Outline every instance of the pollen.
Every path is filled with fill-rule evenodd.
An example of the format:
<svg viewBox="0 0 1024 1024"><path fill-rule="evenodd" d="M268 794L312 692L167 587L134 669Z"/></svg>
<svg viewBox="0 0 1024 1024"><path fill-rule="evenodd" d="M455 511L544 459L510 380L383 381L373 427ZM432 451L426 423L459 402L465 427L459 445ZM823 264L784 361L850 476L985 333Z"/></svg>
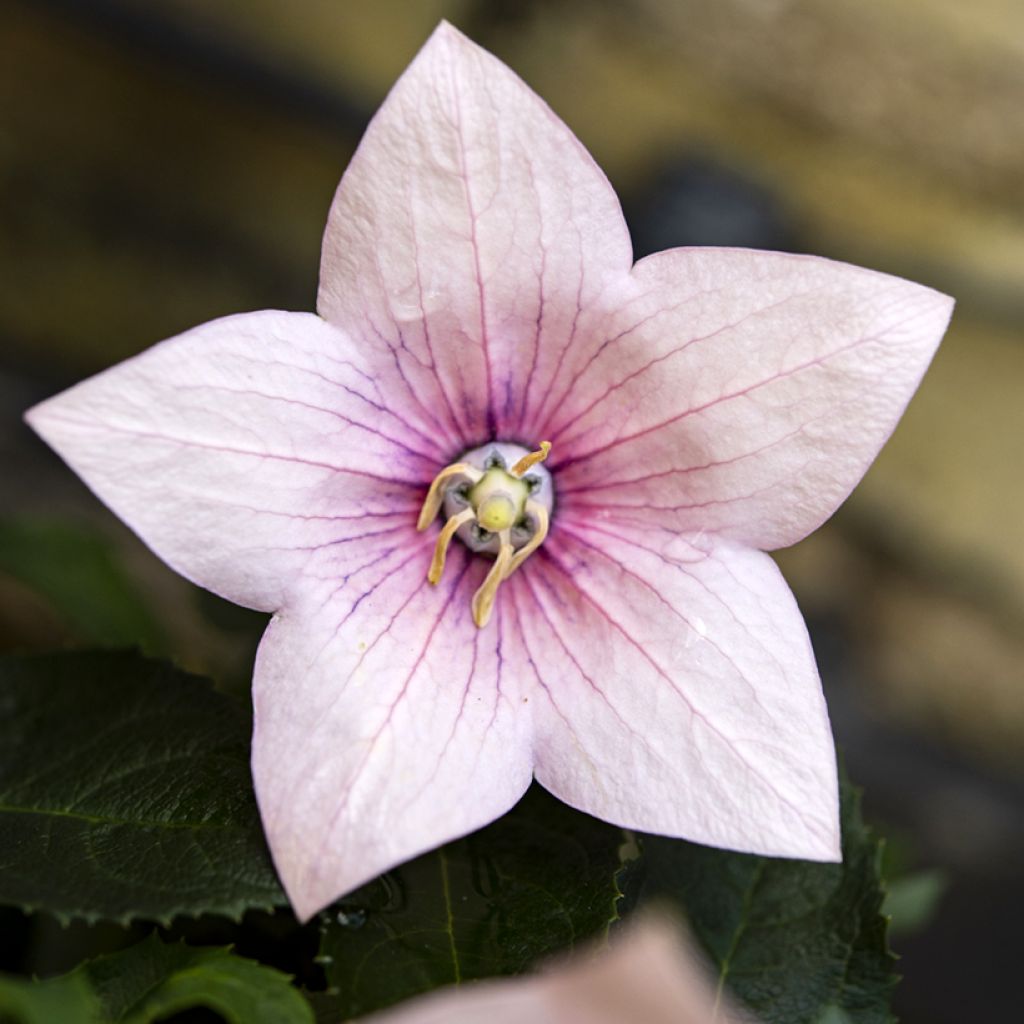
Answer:
<svg viewBox="0 0 1024 1024"><path fill-rule="evenodd" d="M542 544L548 532L553 496L551 476L541 464L547 457L552 445L544 440L534 452L515 444L496 442L466 453L460 460L442 469L430 486L418 519L418 530L425 530L443 510L445 521L438 536L427 578L434 586L442 579L448 548L456 535L474 553L494 556L494 563L472 599L471 608L475 624L482 629L491 617L499 587Z"/></svg>

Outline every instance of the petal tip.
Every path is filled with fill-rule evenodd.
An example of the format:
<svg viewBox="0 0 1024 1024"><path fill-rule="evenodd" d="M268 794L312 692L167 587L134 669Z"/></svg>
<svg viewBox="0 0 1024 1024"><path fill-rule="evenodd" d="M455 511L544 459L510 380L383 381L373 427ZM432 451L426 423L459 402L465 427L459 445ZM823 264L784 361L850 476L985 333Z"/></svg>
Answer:
<svg viewBox="0 0 1024 1024"><path fill-rule="evenodd" d="M446 19L441 19L425 43L423 49L425 50L433 46L440 45L456 46L474 51L479 51L483 49L451 22Z"/></svg>
<svg viewBox="0 0 1024 1024"><path fill-rule="evenodd" d="M303 925L319 913L375 877L377 872L371 871L358 875L348 872L318 870L318 866L287 859L287 855L274 857L278 877L297 920ZM271 841L271 851L274 855L274 845Z"/></svg>
<svg viewBox="0 0 1024 1024"><path fill-rule="evenodd" d="M22 415L23 422L41 439L52 446L49 436L48 424L51 418L50 414L54 406L60 399L61 394L45 399L26 410Z"/></svg>
<svg viewBox="0 0 1024 1024"><path fill-rule="evenodd" d="M909 290L917 294L925 311L935 319L936 323L945 327L951 319L956 303L955 298L933 287L908 280L905 280L905 284Z"/></svg>
<svg viewBox="0 0 1024 1024"><path fill-rule="evenodd" d="M332 901L312 898L301 893L293 893L286 890L289 901L296 918L300 925L305 925L316 915L327 908Z"/></svg>
<svg viewBox="0 0 1024 1024"><path fill-rule="evenodd" d="M912 305L915 315L906 339L917 351L923 361L914 384L915 391L949 328L956 302L954 298L934 288L908 280L903 280L908 305ZM907 395L907 403L913 395L913 391Z"/></svg>
<svg viewBox="0 0 1024 1024"><path fill-rule="evenodd" d="M35 433L39 434L39 429L38 424L41 418L40 410L45 403L38 403L23 412L22 417L24 423L32 429Z"/></svg>
<svg viewBox="0 0 1024 1024"><path fill-rule="evenodd" d="M952 317L956 304L956 298L937 290L929 288L933 305L933 311L937 321L941 323L942 329L944 332Z"/></svg>

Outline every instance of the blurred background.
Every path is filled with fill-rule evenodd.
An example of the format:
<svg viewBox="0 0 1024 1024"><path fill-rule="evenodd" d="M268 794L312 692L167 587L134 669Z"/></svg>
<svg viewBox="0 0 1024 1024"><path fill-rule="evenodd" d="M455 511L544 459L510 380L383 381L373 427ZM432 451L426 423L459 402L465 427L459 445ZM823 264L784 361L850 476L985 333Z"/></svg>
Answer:
<svg viewBox="0 0 1024 1024"><path fill-rule="evenodd" d="M679 244L724 244L807 251L910 277L951 293L960 301L950 333L897 433L850 502L816 536L777 556L809 620L848 773L866 789L866 816L888 838L895 948L903 956L897 1010L908 1024L1015 1018L1021 1003L1016 977L1024 902L1024 35L1024 5L1014 0L622 0L290 0L0 0L0 649L137 644L244 690L262 620L197 592L162 566L21 425L20 414L32 402L198 322L258 307L313 309L322 227L334 188L369 116L441 16L500 56L548 101L594 154L623 198L638 254Z"/></svg>

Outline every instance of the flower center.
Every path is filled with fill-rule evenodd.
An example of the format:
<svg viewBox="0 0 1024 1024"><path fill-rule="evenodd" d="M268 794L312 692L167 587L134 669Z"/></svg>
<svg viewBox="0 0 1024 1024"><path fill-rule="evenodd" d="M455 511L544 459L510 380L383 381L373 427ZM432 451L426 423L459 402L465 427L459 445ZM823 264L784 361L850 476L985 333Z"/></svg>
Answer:
<svg viewBox="0 0 1024 1024"><path fill-rule="evenodd" d="M542 465L551 448L550 442L542 441L538 450L532 452L519 445L495 442L465 453L459 461L444 468L432 482L419 516L418 530L425 530L443 508L446 521L438 537L428 575L429 583L437 585L443 573L448 546L455 535L473 552L494 555L494 564L472 599L472 613L477 626L482 628L489 620L498 588L540 545L547 535L553 496L551 476Z"/></svg>

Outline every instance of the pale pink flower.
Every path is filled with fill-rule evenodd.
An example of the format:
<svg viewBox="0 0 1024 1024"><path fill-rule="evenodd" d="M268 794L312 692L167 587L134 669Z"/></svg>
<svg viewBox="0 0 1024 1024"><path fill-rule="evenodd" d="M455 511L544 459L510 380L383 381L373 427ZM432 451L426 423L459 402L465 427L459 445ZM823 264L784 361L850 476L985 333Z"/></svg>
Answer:
<svg viewBox="0 0 1024 1024"><path fill-rule="evenodd" d="M648 917L614 936L609 947L555 963L542 972L520 977L444 988L363 1020L362 1024L545 1024L741 1024L755 1024L754 1018L735 1009L724 999L721 986L713 983L704 961L670 920L659 917Z"/></svg>
<svg viewBox="0 0 1024 1024"><path fill-rule="evenodd" d="M340 185L326 224L317 315L268 311L225 317L170 340L35 407L28 421L159 555L189 579L235 602L275 614L259 648L254 680L253 773L266 833L287 893L302 918L396 863L494 820L518 800L533 776L567 803L619 825L743 851L826 860L839 858L835 759L819 679L801 615L766 550L790 545L824 522L857 482L902 413L947 325L952 301L921 285L822 259L743 250L675 249L632 263L630 241L613 189L574 136L508 68L443 24L400 79L370 126ZM455 540L437 586L426 581L438 524L416 531L428 485L472 448L475 467L447 476L436 495L448 516L467 510L492 526L489 544L505 548L497 563ZM537 492L515 477L512 462L544 440L553 443L548 463L530 468ZM543 530L548 487L555 493L549 535L516 573L497 586ZM470 493L494 442L513 442L500 469Z"/></svg>

